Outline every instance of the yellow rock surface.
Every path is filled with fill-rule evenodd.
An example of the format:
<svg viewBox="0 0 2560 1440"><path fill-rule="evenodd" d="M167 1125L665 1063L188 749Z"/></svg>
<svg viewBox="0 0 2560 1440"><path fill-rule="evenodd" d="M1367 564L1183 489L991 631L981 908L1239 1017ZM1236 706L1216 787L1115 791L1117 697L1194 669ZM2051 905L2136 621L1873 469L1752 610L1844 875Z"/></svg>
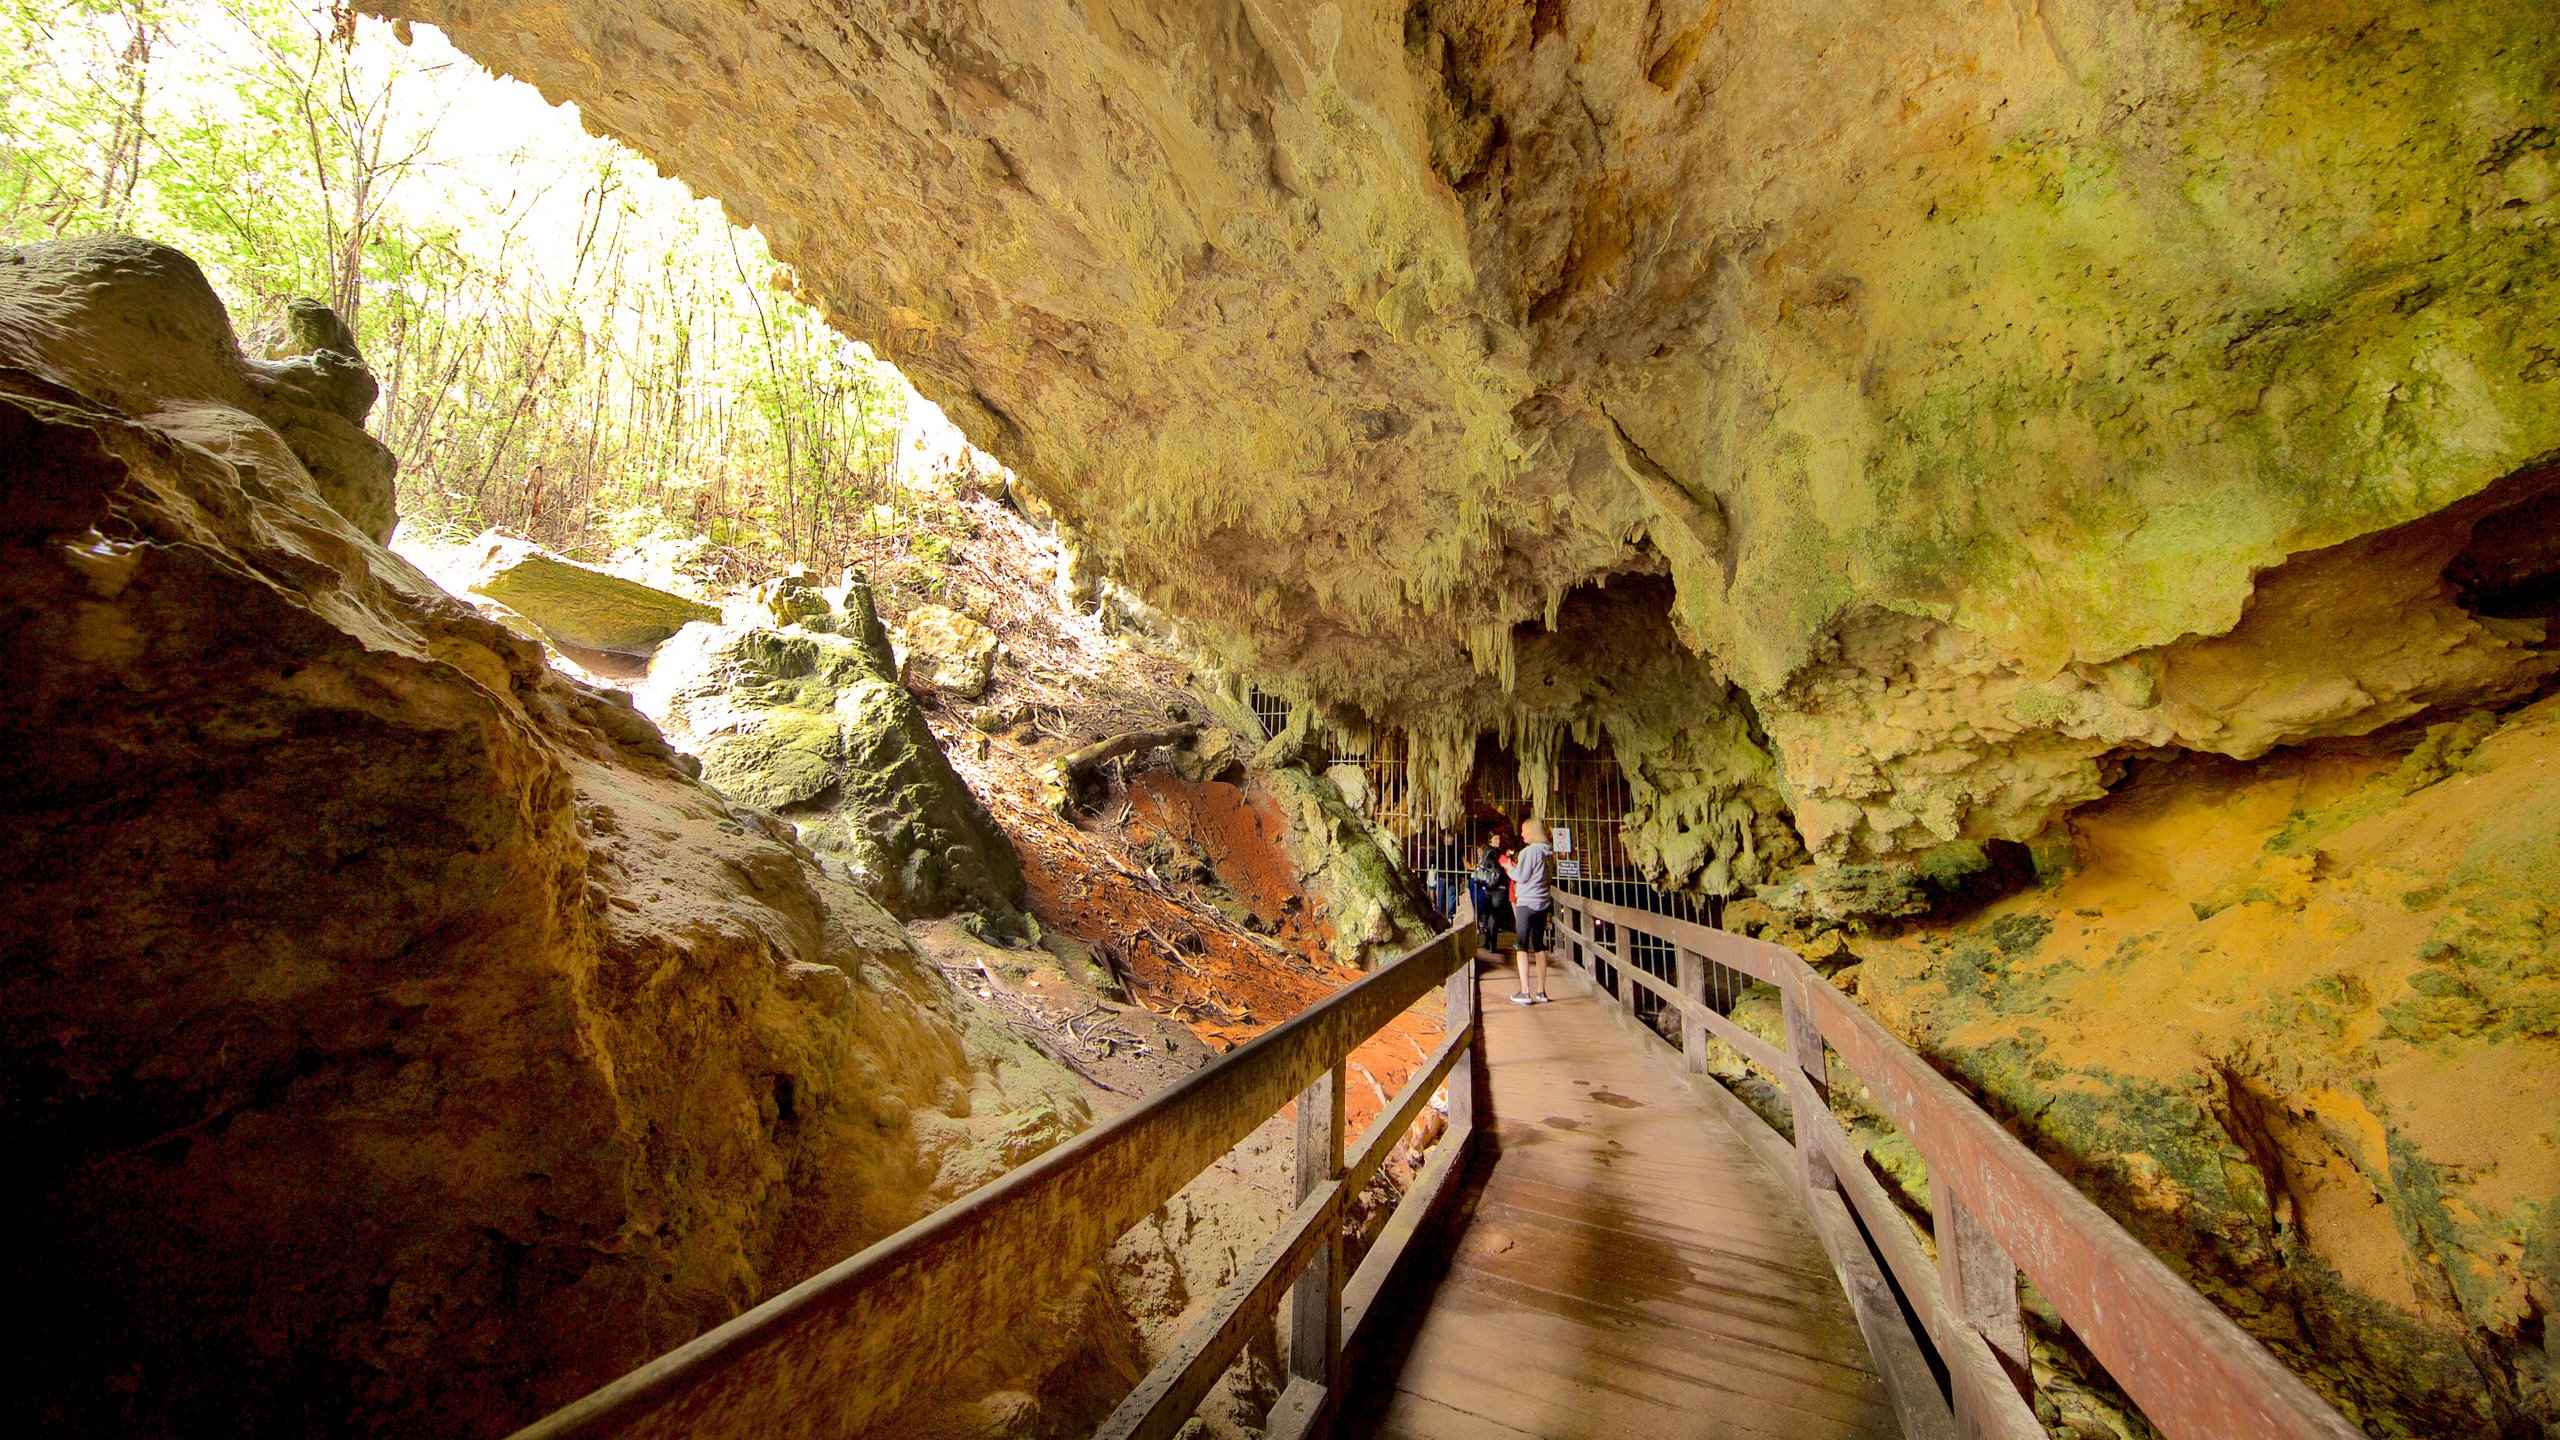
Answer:
<svg viewBox="0 0 2560 1440"><path fill-rule="evenodd" d="M2194 760L2152 767L2070 821L2079 868L2055 884L1995 903L1969 920L1857 940L1856 992L1891 1025L1944 1060L2132 1225L2382 1435L2491 1435L2538 1422L2560 1399L2540 1330L2560 1275L2560 849L2560 699L2543 700L2496 725L2451 721L2416 748L2379 744L2274 754L2254 767Z"/></svg>
<svg viewBox="0 0 2560 1440"><path fill-rule="evenodd" d="M2098 792L2126 752L2159 743L2232 754L2385 724L2418 705L2514 697L2536 672L2530 637L2476 631L2408 557L2348 556L2327 583L2375 592L2276 652L2199 649L2272 605L2263 573L2442 509L2560 450L2560 256L2550 96L2560 89L2560 27L2543 0L1918 4L1886 0L1326 0L923 3L880 13L786 0L377 0L546 91L765 231L801 293L905 370L1058 521L1081 555L1263 687L1425 736L1423 769L1464 771L1477 733L1500 734L1537 770L1562 734L1609 738L1646 787L1638 847L1673 880L1750 878L1769 822L1787 812L1822 859L1907 855L1950 839L2025 838Z"/></svg>

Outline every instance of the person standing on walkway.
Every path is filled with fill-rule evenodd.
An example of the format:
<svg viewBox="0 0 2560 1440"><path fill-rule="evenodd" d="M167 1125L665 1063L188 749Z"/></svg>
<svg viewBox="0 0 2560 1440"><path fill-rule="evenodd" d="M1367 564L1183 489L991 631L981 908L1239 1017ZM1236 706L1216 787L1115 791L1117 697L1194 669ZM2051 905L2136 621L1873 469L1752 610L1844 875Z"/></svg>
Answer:
<svg viewBox="0 0 2560 1440"><path fill-rule="evenodd" d="M1497 829L1486 838L1476 858L1476 863L1468 878L1469 899L1478 925L1481 946L1486 949L1496 948L1500 935L1507 926L1509 907L1504 897L1506 885L1502 858L1506 852L1505 836Z"/></svg>
<svg viewBox="0 0 2560 1440"><path fill-rule="evenodd" d="M1517 1004L1547 1003L1546 976L1551 943L1552 901L1549 886L1551 852L1548 829L1538 820L1529 820L1521 826L1525 845L1517 855L1502 862L1512 883L1516 944L1514 961L1521 989L1510 999Z"/></svg>

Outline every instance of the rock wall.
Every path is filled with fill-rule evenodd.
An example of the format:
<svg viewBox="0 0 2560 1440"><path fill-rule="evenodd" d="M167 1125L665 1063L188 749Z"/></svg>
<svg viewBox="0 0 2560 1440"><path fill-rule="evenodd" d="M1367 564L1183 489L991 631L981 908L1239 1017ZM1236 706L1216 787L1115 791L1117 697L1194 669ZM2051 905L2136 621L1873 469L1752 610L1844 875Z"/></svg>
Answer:
<svg viewBox="0 0 2560 1440"><path fill-rule="evenodd" d="M1891 937L1830 937L1820 951L1865 1005L1963 1080L2021 1133L2333 1397L2372 1435L2421 1437L2542 1435L2560 1422L2560 1375L2547 1326L2560 1290L2560 1027L2560 697L2499 717L2483 712L2395 738L2275 756L2253 767L2222 760L2153 761L2070 824L2076 870L1951 922L1934 920Z"/></svg>
<svg viewBox="0 0 2560 1440"><path fill-rule="evenodd" d="M2075 862L2071 817L2163 751L2196 757L2199 826L2231 792L2387 726L2517 703L2550 681L2560 441L2560 10L2549 0L2025 0L1994 6L1854 0L1597 0L1084 4L378 0L565 101L764 229L805 295L901 366L1058 521L1085 561L1179 624L1219 667L1309 703L1345 730L1400 726L1445 802L1488 731L1537 769L1566 738L1609 741L1635 792L1630 842L1673 882L1786 885L1803 914L1913 913L1977 885L1992 841L2027 841L2057 878ZM1966 965L1865 993L1931 1044L1985 1014L2019 1044L1948 1042L1981 1088L2127 1184L2163 1242L2386 1432L2526 1434L2549 1420L2549 1175L2526 1139L2486 1160L2445 1118L2548 1089L2543 1048L2508 980L2378 949L2425 908L2380 891L2283 921L2221 987L2207 876L2171 869L2119 993L2114 939L2034 990ZM1956 950L2026 955L2134 894L2105 891L2033 935L2033 903ZM2381 886L2398 864L2383 824L2305 885ZM2514 917L2418 943L2507 947L2491 970L2533 978L2531 927ZM2245 1224L2252 1191L2308 1196L2336 1181L2302 1236ZM2551 887L2482 850L2462 862L2491 909ZM2119 1029L2077 1050L2042 1009ZM2379 1040L2394 1007L2441 1029Z"/></svg>
<svg viewBox="0 0 2560 1440"><path fill-rule="evenodd" d="M24 1324L0 1369L15 1415L49 1435L503 1434L1079 1129L1087 1111L1071 1079L957 1001L889 917L764 818L693 781L627 697L574 684L384 549L387 460L357 426L362 406L306 404L305 369L242 359L221 305L183 255L136 240L0 249L0 664L16 689L0 720L6 887L0 889L0 1208L12 1237L4 1282ZM975 1374L1001 1389L1112 1341L1107 1323L1016 1338Z"/></svg>
<svg viewBox="0 0 2560 1440"><path fill-rule="evenodd" d="M2560 450L2557 13L2549 0L2025 1L2007 6L1782 0L1047 5L944 0L896 9L696 0L378 0L544 89L764 228L807 296L895 361L1055 514L1087 555L1232 668L1293 685L1346 720L1412 727L1455 769L1485 730L1539 746L1599 729L1658 793L1646 805L1667 870L1748 869L1771 814L1793 809L1815 856L1841 863L2041 830L2135 744L2246 748L2384 724L2411 694L2442 703L2515 687L2524 636L2428 662L2363 700L2327 683L2198 687L2183 718L2091 723L2083 697L2143 710L2141 676L2263 606L2261 573L2441 509ZM1695 662L1696 683L1656 685L1614 653L1530 655L1574 606L1637 577L1655 589L1609 622ZM2363 646L2401 619L2382 609L2340 624Z"/></svg>

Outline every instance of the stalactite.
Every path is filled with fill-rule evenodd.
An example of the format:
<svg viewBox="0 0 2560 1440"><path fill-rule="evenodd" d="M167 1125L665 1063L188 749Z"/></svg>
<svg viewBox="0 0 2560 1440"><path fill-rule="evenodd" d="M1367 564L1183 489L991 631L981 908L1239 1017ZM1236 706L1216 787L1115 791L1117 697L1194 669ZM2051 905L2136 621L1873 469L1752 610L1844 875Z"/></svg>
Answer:
<svg viewBox="0 0 2560 1440"><path fill-rule="evenodd" d="M1513 627L1504 621L1469 627L1466 638L1470 657L1477 673L1495 679L1506 694L1515 691L1517 681L1517 656Z"/></svg>
<svg viewBox="0 0 2560 1440"><path fill-rule="evenodd" d="M1407 731L1407 752L1414 809L1443 825L1457 825L1463 816L1465 787L1474 770L1478 736L1476 729L1468 724L1424 723Z"/></svg>

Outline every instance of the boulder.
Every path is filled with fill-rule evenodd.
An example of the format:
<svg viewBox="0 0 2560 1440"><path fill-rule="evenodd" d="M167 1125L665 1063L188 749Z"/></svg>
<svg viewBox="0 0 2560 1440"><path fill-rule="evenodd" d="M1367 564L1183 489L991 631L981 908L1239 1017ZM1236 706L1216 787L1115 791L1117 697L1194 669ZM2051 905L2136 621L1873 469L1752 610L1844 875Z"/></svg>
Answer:
<svg viewBox="0 0 2560 1440"><path fill-rule="evenodd" d="M718 608L559 556L518 537L491 530L476 541L469 588L528 619L559 644L586 650L645 657L687 623L719 620Z"/></svg>
<svg viewBox="0 0 2560 1440"><path fill-rule="evenodd" d="M538 645L550 646L549 635L527 617L496 601L484 600L474 606L475 610L485 618Z"/></svg>
<svg viewBox="0 0 2560 1440"><path fill-rule="evenodd" d="M247 360L245 367L268 401L262 416L291 445L327 501L375 541L386 543L396 525L396 465L390 453L361 428L379 394L378 384L365 363L351 331L332 308L316 300L304 298L287 301L282 332L267 347L267 364Z"/></svg>
<svg viewBox="0 0 2560 1440"><path fill-rule="evenodd" d="M896 661L865 584L848 581L840 611L814 589L795 589L759 603L761 616L792 613L793 623L690 627L658 651L638 698L683 748L701 757L706 780L734 798L789 818L815 852L839 860L901 918L925 918L966 910L1007 937L1026 934L1020 865L1004 832L955 772L912 696L899 682Z"/></svg>
<svg viewBox="0 0 2560 1440"><path fill-rule="evenodd" d="M748 591L748 612L759 625L796 625L813 630L834 630L843 587L835 588L835 597L803 574L780 574ZM853 584L848 573L844 584Z"/></svg>
<svg viewBox="0 0 2560 1440"><path fill-rule="evenodd" d="M1314 900L1332 953L1344 963L1366 969L1391 960L1426 942L1437 930L1427 898L1398 859L1398 847L1347 802L1331 780L1302 764L1253 765L1253 778L1272 793L1292 821L1283 832L1283 843L1295 867L1297 887Z"/></svg>
<svg viewBox="0 0 2560 1440"><path fill-rule="evenodd" d="M991 629L967 615L940 605L926 604L914 608L895 637L901 681L911 689L959 701L974 701L987 690L1000 641Z"/></svg>
<svg viewBox="0 0 2560 1440"><path fill-rule="evenodd" d="M273 424L220 304L192 262L167 248L125 238L0 249L0 662L14 689L0 716L0 867L0 1218L12 1237L0 1285L36 1321L0 1362L9 1408L52 1436L169 1437L238 1433L477 1438L506 1433L910 1221L1084 1122L1073 1080L961 1001L886 913L832 867L694 780L626 696L578 685L377 543ZM1057 1365L1111 1327L1079 1324L1043 1351ZM985 1385L1038 1393L1038 1380L988 1372Z"/></svg>
<svg viewBox="0 0 2560 1440"><path fill-rule="evenodd" d="M228 314L190 259L167 247L126 235L0 249L0 347L15 355L48 357L47 378L61 377L92 403L150 417L155 429L218 454L248 453L254 468L274 468L377 543L386 543L396 523L395 459L362 425L376 391L339 317L315 301L293 302L289 335L264 360L243 354Z"/></svg>
<svg viewBox="0 0 2560 1440"><path fill-rule="evenodd" d="M1221 725L1202 726L1190 739L1168 750L1170 768L1184 780L1195 783L1224 779L1241 771L1246 755L1234 732Z"/></svg>
<svg viewBox="0 0 2560 1440"><path fill-rule="evenodd" d="M1369 797L1369 784L1366 770L1357 763L1344 762L1325 766L1323 776L1332 783L1346 807L1356 814L1366 813Z"/></svg>
<svg viewBox="0 0 2560 1440"><path fill-rule="evenodd" d="M759 622L777 627L798 625L813 630L830 631L835 628L836 607L826 592L802 575L790 574L761 582L750 590L746 603Z"/></svg>

